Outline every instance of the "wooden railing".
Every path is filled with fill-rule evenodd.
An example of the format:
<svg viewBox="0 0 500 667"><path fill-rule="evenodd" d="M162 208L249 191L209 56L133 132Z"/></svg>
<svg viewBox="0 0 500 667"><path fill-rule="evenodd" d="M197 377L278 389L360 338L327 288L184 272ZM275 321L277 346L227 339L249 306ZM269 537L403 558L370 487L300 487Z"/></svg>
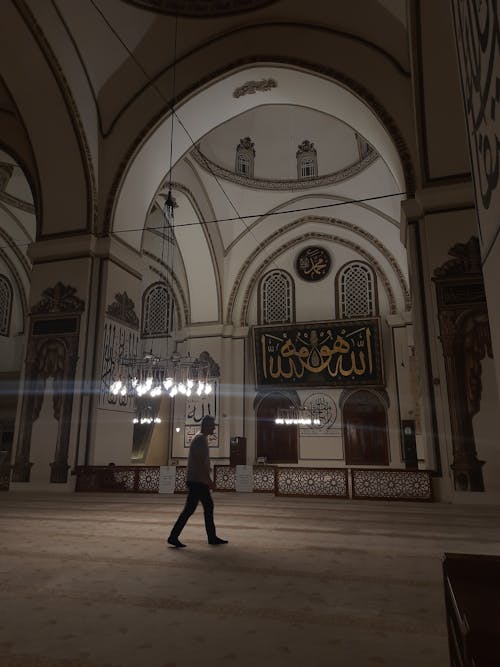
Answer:
<svg viewBox="0 0 500 667"><path fill-rule="evenodd" d="M499 667L500 660L500 556L446 553L443 563L443 578L450 657L450 666L455 667Z"/></svg>
<svg viewBox="0 0 500 667"><path fill-rule="evenodd" d="M431 471L383 469L316 468L285 466L254 465L253 470L253 491L259 493L271 493L280 496L346 498L361 499L406 500L431 501L432 499ZM160 470L159 466L81 466L76 469L77 478L76 492L121 492L158 493ZM236 467L229 465L215 465L214 469L215 491L236 491ZM175 493L186 493L186 467L177 466L176 472Z"/></svg>

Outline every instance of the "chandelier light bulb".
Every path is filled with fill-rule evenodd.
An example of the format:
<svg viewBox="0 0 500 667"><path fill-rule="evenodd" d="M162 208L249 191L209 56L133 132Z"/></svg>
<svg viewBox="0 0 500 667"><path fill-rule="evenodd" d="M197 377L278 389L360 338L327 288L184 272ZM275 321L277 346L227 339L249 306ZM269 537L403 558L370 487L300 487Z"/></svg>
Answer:
<svg viewBox="0 0 500 667"><path fill-rule="evenodd" d="M110 390L112 394L117 395L122 387L122 383L119 379L118 381L113 382L110 387Z"/></svg>
<svg viewBox="0 0 500 667"><path fill-rule="evenodd" d="M186 385L188 389L192 389L194 385L194 383L192 379L188 379Z"/></svg>
<svg viewBox="0 0 500 667"><path fill-rule="evenodd" d="M212 387L208 382L205 386L204 390L206 395L210 394L212 391Z"/></svg>
<svg viewBox="0 0 500 667"><path fill-rule="evenodd" d="M171 396L169 397L174 397L178 392L177 386L175 384L170 390L169 395Z"/></svg>
<svg viewBox="0 0 500 667"><path fill-rule="evenodd" d="M187 388L185 384L184 383L180 383L178 387L179 393L186 395Z"/></svg>
<svg viewBox="0 0 500 667"><path fill-rule="evenodd" d="M173 386L174 382L172 378L170 377L168 377L163 383L165 390L167 391Z"/></svg>

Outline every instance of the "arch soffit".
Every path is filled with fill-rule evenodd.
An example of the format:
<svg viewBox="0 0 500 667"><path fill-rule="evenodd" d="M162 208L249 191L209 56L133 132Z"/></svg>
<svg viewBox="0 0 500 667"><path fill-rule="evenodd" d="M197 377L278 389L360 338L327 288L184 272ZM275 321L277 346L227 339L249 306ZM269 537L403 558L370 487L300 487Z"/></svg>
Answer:
<svg viewBox="0 0 500 667"><path fill-rule="evenodd" d="M197 90L177 108L174 126L174 164L178 161L192 146L216 126L260 104L261 100L255 95L244 95L235 99L232 93L248 79L258 80L272 78L278 79L278 85L266 93L266 104L290 104L314 108L329 114L334 108L336 117L350 125L355 121L356 128L385 160L401 191L413 187L413 169L405 143L391 118L368 91L336 71L287 61L280 62L280 58L267 58L271 65L235 64L216 79L214 74L205 87ZM153 128L148 128L138 140L128 159L116 179L108 203L108 220L114 231L129 231L130 244L137 247L140 242L140 232L131 232L136 221L143 219L154 196L155 188L164 178L164 146L170 145L170 117L163 112ZM227 99L228 103L222 106L219 99ZM200 108L207 110L203 115L198 112Z"/></svg>
<svg viewBox="0 0 500 667"><path fill-rule="evenodd" d="M380 389L380 390L368 387L352 389L344 389L339 397L338 404L341 411L343 411L346 402L356 394L362 392L366 392L371 394L379 401L386 411L390 408L390 400L389 395L386 389Z"/></svg>
<svg viewBox="0 0 500 667"><path fill-rule="evenodd" d="M260 216L250 224L246 226L245 230L234 239L227 247L223 253L226 257L238 243L259 224L267 220L270 216L283 210L298 202L308 199L319 199L330 200L341 203L345 202L352 206L362 208L368 212L393 225L399 229L399 224L396 220L385 213L363 202L354 202L349 198L336 194L334 195L326 193L318 193L314 194L303 194L288 200L271 209L266 213ZM308 216L319 221L323 219L329 222L333 221L333 218L323 218L320 216ZM283 214L288 213L284 210Z"/></svg>
<svg viewBox="0 0 500 667"><path fill-rule="evenodd" d="M365 57L371 57L375 54L380 57L390 75L410 80L412 74L391 53L372 41L347 30L340 29L336 27L309 23L305 20L300 22L288 21L270 21L234 26L225 32L210 36L186 52L178 56L176 60L161 67L154 77L144 83L117 111L106 127L103 123L96 93L91 84L98 115L99 128L104 138L109 136L134 102L147 93L151 85L158 85L163 77L168 76L173 68L187 68L190 59L206 56L212 48L222 49L223 54L230 52L235 54L230 66L223 65L187 87L174 101L182 99L218 76L226 74L230 70L258 62L282 62L305 69L316 70L345 83L359 94L362 87L343 73L327 67L323 61L316 63L308 63L296 57L273 54L260 54L248 55L248 46L261 43L256 32L271 29L273 33L301 29L316 44L319 36L329 40L331 49L331 40L345 40L352 45L364 51ZM307 42L302 35L300 42L282 35L280 42L289 48L297 45L301 55L307 50ZM245 38L246 55L238 57L237 47L229 43L231 39L239 42ZM152 129L166 112L164 108L155 118L149 121L147 128ZM274 35L273 42L278 41Z"/></svg>
<svg viewBox="0 0 500 667"><path fill-rule="evenodd" d="M340 220L308 216L292 222L278 230L264 240L252 253L241 268L235 279L228 303L226 321L232 321L236 299L245 275L262 250L269 246L272 241L308 222L318 222L348 230L363 238L378 250L390 265L395 275L400 287L406 311L411 309L411 298L407 282L396 259L378 239L353 223L347 223ZM245 292L240 320L243 326L247 319L247 311L251 293L255 285L277 257L290 248L306 239L320 239L338 243L356 251L374 268L387 294L392 314L396 311L396 299L389 280L382 267L375 257L359 245L349 240L335 235L318 232L307 232L283 244L263 261L250 279Z"/></svg>
<svg viewBox="0 0 500 667"><path fill-rule="evenodd" d="M201 207L192 191L185 185L176 180L172 182L172 190L180 192L186 196L194 210L197 216L199 223L197 227L202 229L205 241L209 251L213 273L215 279L216 291L217 312L218 314L217 321L221 323L222 315L222 296L221 281L217 256L214 246L214 241L208 228L204 223L205 219ZM179 246L179 256L182 263L187 282L188 297L190 302L189 294L200 287L194 284L197 276L196 267L185 263L185 259ZM156 200L161 191L165 189L165 183L162 183L157 190L155 195L154 202ZM143 235L142 247L144 242L144 238L147 228L144 228ZM210 208L213 212L211 205L207 195L207 201ZM219 236L219 244L222 248L222 242ZM204 282L202 287L206 288L206 283ZM203 188L203 194L206 194Z"/></svg>
<svg viewBox="0 0 500 667"><path fill-rule="evenodd" d="M0 257L4 262L15 281L16 289L20 297L22 314L22 330L18 333L24 333L28 314L28 305L27 298L23 282L14 264L11 259L4 250L0 247Z"/></svg>
<svg viewBox="0 0 500 667"><path fill-rule="evenodd" d="M97 218L97 182L92 154L88 142L86 129L62 67L47 38L28 5L22 1L5 19L11 27L3 44L8 53L22 49L37 67L24 68L21 72L15 69L16 59L4 57L11 65L3 71L4 80L14 101L23 125L31 138L30 143L39 173L35 182L31 174L30 185L35 196L37 215L37 237L86 232L94 228ZM57 144L60 148L59 158L54 153L54 142L47 142L46 124L48 120L59 127L59 133L66 132L64 140L61 135ZM45 220L62 220L75 220L75 227L69 230L44 231ZM76 221L74 201L82 201L82 195L87 205L83 209L80 221ZM47 92L37 96L37 105L33 104L33 95L42 90ZM66 194L61 198L62 188Z"/></svg>
<svg viewBox="0 0 500 667"><path fill-rule="evenodd" d="M158 257L144 249L143 255L158 265L158 267L149 264L148 267L150 271L160 278L160 280L156 280L146 285L142 293L141 299L143 299L145 292L155 284L160 283L168 284L173 287L173 295L176 321L182 326L188 326L190 323L190 314L188 302L185 293L176 276L171 271L170 267Z"/></svg>
<svg viewBox="0 0 500 667"><path fill-rule="evenodd" d="M270 397L279 395L283 396L292 402L297 407L301 405L301 402L298 394L296 390L274 387L270 387L266 389L260 389L257 393L254 399L253 403L253 407L255 411L257 411L261 403L266 399Z"/></svg>

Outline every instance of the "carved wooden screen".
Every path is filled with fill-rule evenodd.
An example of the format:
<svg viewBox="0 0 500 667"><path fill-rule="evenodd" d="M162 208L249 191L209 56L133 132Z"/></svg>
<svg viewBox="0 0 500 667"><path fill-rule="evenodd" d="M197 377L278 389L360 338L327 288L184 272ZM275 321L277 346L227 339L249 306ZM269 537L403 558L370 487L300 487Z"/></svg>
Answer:
<svg viewBox="0 0 500 667"><path fill-rule="evenodd" d="M347 465L389 465L387 428L387 419L385 405L370 391L358 391L349 396L343 406L345 457Z"/></svg>
<svg viewBox="0 0 500 667"><path fill-rule="evenodd" d="M257 457L266 457L268 463L298 463L297 445L298 427L293 425L275 425L278 409L294 408L293 402L281 393L274 393L265 397L258 406L256 415L257 421Z"/></svg>

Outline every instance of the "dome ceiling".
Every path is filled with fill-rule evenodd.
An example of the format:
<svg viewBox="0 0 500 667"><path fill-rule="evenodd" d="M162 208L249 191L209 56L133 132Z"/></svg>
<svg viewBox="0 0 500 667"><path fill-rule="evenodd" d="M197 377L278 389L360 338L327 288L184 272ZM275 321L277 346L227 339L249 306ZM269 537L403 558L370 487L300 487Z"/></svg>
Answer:
<svg viewBox="0 0 500 667"><path fill-rule="evenodd" d="M213 17L234 14L254 10L265 6L271 4L277 0L216 0L174 0L125 0L128 2L142 8L166 14L194 17Z"/></svg>
<svg viewBox="0 0 500 667"><path fill-rule="evenodd" d="M244 113L225 123L208 134L198 144L200 153L212 163L229 172L235 173L236 149L242 138L249 137L254 145L255 154L253 175L255 179L277 180L297 180L297 152L299 145L306 141L312 142L316 150L318 173L320 177L340 172L351 166L359 163L362 157L362 140L351 127L331 116L304 107L276 105L264 105Z"/></svg>

